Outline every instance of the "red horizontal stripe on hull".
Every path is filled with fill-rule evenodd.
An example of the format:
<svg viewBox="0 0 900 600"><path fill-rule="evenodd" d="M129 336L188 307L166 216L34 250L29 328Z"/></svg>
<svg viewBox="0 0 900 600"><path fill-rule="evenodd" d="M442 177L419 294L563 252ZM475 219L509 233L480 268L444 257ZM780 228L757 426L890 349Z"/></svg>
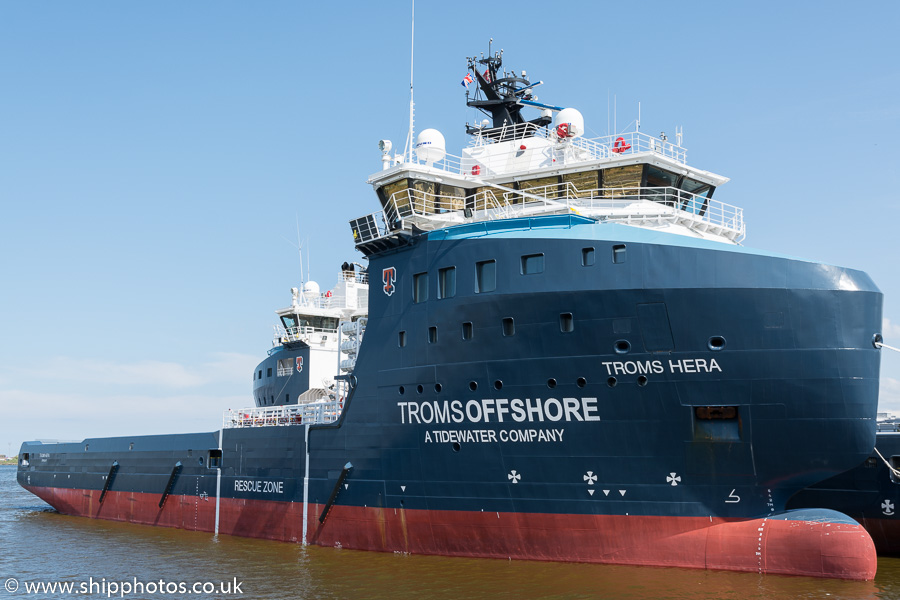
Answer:
<svg viewBox="0 0 900 600"><path fill-rule="evenodd" d="M308 543L368 550L459 556L682 567L866 580L874 579L876 568L875 548L869 535L860 525L814 521L762 519L736 521L691 517L628 516L439 511L332 506L324 525L318 521L323 505L309 504ZM98 491L31 487L27 488L64 514L206 531L214 531L215 499L192 496L170 496L162 509L158 508L159 495L109 491L101 506ZM220 533L293 542L302 541L302 504L227 498L220 502Z"/></svg>

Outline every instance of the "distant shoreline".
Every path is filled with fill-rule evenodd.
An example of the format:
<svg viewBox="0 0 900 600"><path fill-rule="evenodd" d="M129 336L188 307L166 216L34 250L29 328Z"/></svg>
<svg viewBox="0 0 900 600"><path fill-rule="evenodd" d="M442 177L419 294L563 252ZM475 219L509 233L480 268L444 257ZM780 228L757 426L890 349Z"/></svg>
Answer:
<svg viewBox="0 0 900 600"><path fill-rule="evenodd" d="M0 466L5 465L16 465L18 461L17 462L17 458L13 458L11 459L6 459L0 460Z"/></svg>

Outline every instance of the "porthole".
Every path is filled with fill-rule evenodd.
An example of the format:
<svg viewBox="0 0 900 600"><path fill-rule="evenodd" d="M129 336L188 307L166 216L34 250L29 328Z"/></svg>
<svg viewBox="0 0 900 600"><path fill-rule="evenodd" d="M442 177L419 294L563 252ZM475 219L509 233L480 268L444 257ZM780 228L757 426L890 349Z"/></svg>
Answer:
<svg viewBox="0 0 900 600"><path fill-rule="evenodd" d="M503 382L500 380L496 380L493 385L496 390L498 390L502 389L503 385Z"/></svg>
<svg viewBox="0 0 900 600"><path fill-rule="evenodd" d="M547 380L547 384L548 388L552 389L556 388L557 384L557 382L555 378L551 378Z"/></svg>
<svg viewBox="0 0 900 600"><path fill-rule="evenodd" d="M416 390L418 394L422 394L424 391L424 386L420 384L417 386Z"/></svg>
<svg viewBox="0 0 900 600"><path fill-rule="evenodd" d="M355 375L351 375L348 380L349 386L352 389L356 387L358 382L357 378ZM273 404L274 402L274 397L273 399Z"/></svg>
<svg viewBox="0 0 900 600"><path fill-rule="evenodd" d="M478 385L476 381L470 381L468 385L469 389L474 392L475 391L477 390Z"/></svg>
<svg viewBox="0 0 900 600"><path fill-rule="evenodd" d="M583 377L579 377L576 381L577 386L580 388L584 388L586 385L586 379Z"/></svg>
<svg viewBox="0 0 900 600"><path fill-rule="evenodd" d="M642 387L646 386L648 382L648 378L646 376L642 375L638 377L637 382L640 387Z"/></svg>
<svg viewBox="0 0 900 600"><path fill-rule="evenodd" d="M725 348L726 342L725 338L721 336L711 336L708 341L708 346L711 351L719 351Z"/></svg>
<svg viewBox="0 0 900 600"><path fill-rule="evenodd" d="M442 385L440 383L436 383L434 386L434 389L436 393L440 393L442 389Z"/></svg>
<svg viewBox="0 0 900 600"><path fill-rule="evenodd" d="M399 395L404 395L405 393L405 387L401 385L400 387L399 385L398 391Z"/></svg>
<svg viewBox="0 0 900 600"><path fill-rule="evenodd" d="M615 352L619 354L625 354L629 352L631 348L631 344L626 340L617 340L614 345Z"/></svg>
<svg viewBox="0 0 900 600"><path fill-rule="evenodd" d="M874 334L872 342L874 347L877 349L881 349L883 342L883 338L882 334L878 333Z"/></svg>
<svg viewBox="0 0 900 600"><path fill-rule="evenodd" d="M461 446L459 442L453 442L452 445L452 450L455 452L459 452L461 448Z"/></svg>
<svg viewBox="0 0 900 600"><path fill-rule="evenodd" d="M611 388L615 387L617 383L617 381L615 377L609 377L607 381L607 385Z"/></svg>

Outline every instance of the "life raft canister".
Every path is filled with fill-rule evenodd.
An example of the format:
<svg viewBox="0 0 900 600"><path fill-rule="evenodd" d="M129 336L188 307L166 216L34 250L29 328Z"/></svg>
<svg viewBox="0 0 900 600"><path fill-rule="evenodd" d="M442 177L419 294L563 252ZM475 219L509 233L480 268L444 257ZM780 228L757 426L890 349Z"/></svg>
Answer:
<svg viewBox="0 0 900 600"><path fill-rule="evenodd" d="M625 143L624 137L618 137L615 141L612 150L615 153L622 153L630 149L632 145Z"/></svg>

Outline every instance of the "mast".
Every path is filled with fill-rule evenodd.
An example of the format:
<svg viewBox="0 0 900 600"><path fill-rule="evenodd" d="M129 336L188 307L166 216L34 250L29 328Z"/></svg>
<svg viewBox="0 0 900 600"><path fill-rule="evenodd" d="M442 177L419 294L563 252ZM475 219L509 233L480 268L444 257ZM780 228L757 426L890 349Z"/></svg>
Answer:
<svg viewBox="0 0 900 600"><path fill-rule="evenodd" d="M492 128L504 128L510 130L509 134L501 134L502 139L512 139L514 130L518 129L521 135L522 128L515 128L520 125L531 124L538 128L548 125L553 119L549 116L543 115L537 119L527 120L521 114L523 106L529 106L556 111L561 111L561 107L538 103L533 95L533 88L544 83L540 81L531 84L523 70L520 77L514 72L502 71L502 60L503 50L492 54L491 46L493 38L489 43L489 52L486 59L482 53L481 58L471 57L467 58L468 66L478 84L474 98L470 98L467 91L467 106L475 108L492 118ZM477 134L482 131L480 127L467 127L467 134Z"/></svg>
<svg viewBox="0 0 900 600"><path fill-rule="evenodd" d="M410 61L410 95L409 118L409 125L407 138L404 153L405 161L412 162L414 127L414 111L413 88L413 70L414 48L414 0L412 0L411 50Z"/></svg>

